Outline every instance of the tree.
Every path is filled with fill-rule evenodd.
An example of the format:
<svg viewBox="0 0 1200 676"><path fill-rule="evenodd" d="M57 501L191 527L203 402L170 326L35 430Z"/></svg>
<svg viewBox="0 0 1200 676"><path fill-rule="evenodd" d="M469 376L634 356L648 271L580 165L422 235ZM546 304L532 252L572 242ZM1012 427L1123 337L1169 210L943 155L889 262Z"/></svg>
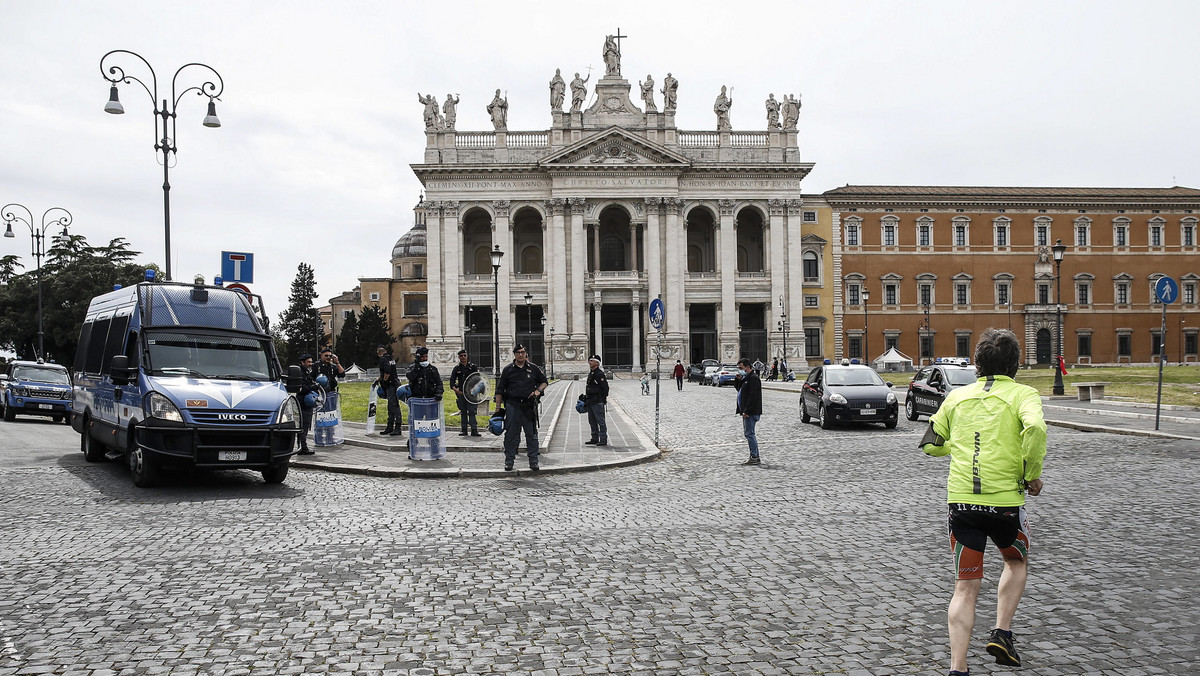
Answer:
<svg viewBox="0 0 1200 676"><path fill-rule="evenodd" d="M285 364L297 364L301 354L317 352L323 333L323 326L318 312L312 301L317 298L313 268L306 263L299 263L297 274L292 284L288 308L280 315L278 331L286 343L286 349L283 355Z"/></svg>
<svg viewBox="0 0 1200 676"><path fill-rule="evenodd" d="M133 263L140 252L131 250L128 242L122 238L111 240L106 246L92 247L81 234L53 237L41 270L43 317L43 339L46 359L65 364L72 364L81 326L92 297L112 291L115 285L129 286L143 280L145 268L156 266ZM15 269L22 266L15 257L5 256L0 261L0 284L0 347L10 349L26 358L37 357L37 268L15 275Z"/></svg>
<svg viewBox="0 0 1200 676"><path fill-rule="evenodd" d="M358 363L362 369L373 363L369 359L365 361L360 361L358 355L358 324L355 312L350 312L344 321L335 343L335 348L339 353L339 359L346 368Z"/></svg>
<svg viewBox="0 0 1200 676"><path fill-rule="evenodd" d="M357 347L355 354L360 364L372 364L375 358L377 346L381 344L390 347L394 340L393 335L389 329L386 309L378 306L364 306L359 316L357 324L358 334Z"/></svg>

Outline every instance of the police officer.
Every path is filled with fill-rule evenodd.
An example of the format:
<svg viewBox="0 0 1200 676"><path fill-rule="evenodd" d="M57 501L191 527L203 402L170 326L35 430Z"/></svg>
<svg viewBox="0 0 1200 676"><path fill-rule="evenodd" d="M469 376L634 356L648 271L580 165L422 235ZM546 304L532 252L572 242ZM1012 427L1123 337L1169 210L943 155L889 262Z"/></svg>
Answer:
<svg viewBox="0 0 1200 676"><path fill-rule="evenodd" d="M381 435L403 436L403 418L397 394L399 384L396 364L385 345L377 345L380 375L378 381L384 390L387 402L387 423Z"/></svg>
<svg viewBox="0 0 1200 676"><path fill-rule="evenodd" d="M525 435L530 470L539 470L539 450L537 428L537 406L548 384L547 377L541 368L527 360L527 352L524 346L518 344L513 349L514 361L504 368L496 389L495 402L498 406L503 404L506 410L504 447L506 471L513 471L522 429Z"/></svg>
<svg viewBox="0 0 1200 676"><path fill-rule="evenodd" d="M329 347L325 347L320 352L320 361L312 367L311 373L314 380L323 374L326 378L327 384L324 385L324 389L329 392L336 392L338 388L338 377L343 376L346 370L341 366L337 356L333 353Z"/></svg>
<svg viewBox="0 0 1200 676"><path fill-rule="evenodd" d="M585 388L585 405L591 430L591 439L584 443L590 445L607 446L606 403L609 392L609 385L605 373L601 367L601 361L599 355L593 355L589 360L590 371L587 378Z"/></svg>
<svg viewBox="0 0 1200 676"><path fill-rule="evenodd" d="M438 369L429 362L429 352L427 347L422 346L417 349L415 362L406 375L409 382L412 397L441 399L444 390Z"/></svg>
<svg viewBox="0 0 1200 676"><path fill-rule="evenodd" d="M308 447L308 435L312 427L315 409L307 406L305 402L305 397L316 389L316 384L312 375L313 357L308 353L300 355L299 365L303 371L303 381L298 396L300 404L302 424L302 431L299 437L299 455L310 455L315 453Z"/></svg>
<svg viewBox="0 0 1200 676"><path fill-rule="evenodd" d="M450 386L457 396L457 403L460 412L461 426L460 436L467 436L469 427L471 436L481 436L477 428L477 405L468 402L463 389L466 379L471 375L479 372L479 367L469 361L469 356L467 350L460 350L458 354L459 362L452 371L450 379Z"/></svg>

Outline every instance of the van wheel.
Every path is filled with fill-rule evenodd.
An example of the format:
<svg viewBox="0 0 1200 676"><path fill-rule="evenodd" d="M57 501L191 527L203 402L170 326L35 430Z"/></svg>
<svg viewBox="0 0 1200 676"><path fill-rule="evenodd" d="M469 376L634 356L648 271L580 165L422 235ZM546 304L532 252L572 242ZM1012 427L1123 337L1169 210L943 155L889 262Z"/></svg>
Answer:
<svg viewBox="0 0 1200 676"><path fill-rule="evenodd" d="M105 451L102 445L98 443L91 437L90 430L90 421L85 415L83 422L80 445L86 461L94 463L103 461L105 457Z"/></svg>
<svg viewBox="0 0 1200 676"><path fill-rule="evenodd" d="M911 421L915 421L918 420L919 415L916 410L913 398L909 396L906 401L905 406L906 417Z"/></svg>
<svg viewBox="0 0 1200 676"><path fill-rule="evenodd" d="M3 408L3 420L7 422L13 422L15 419L15 411L12 406L5 405Z"/></svg>
<svg viewBox="0 0 1200 676"><path fill-rule="evenodd" d="M800 401L800 415L802 423L808 424L811 420L811 417L807 410L806 405L802 397Z"/></svg>
<svg viewBox="0 0 1200 676"><path fill-rule="evenodd" d="M127 454L129 462L130 473L134 485L140 488L152 487L157 484L160 470L156 462L149 457L135 440L131 440L131 447Z"/></svg>
<svg viewBox="0 0 1200 676"><path fill-rule="evenodd" d="M278 484L284 482L288 474L290 466L286 461L269 467L263 470L262 473L265 483L270 484Z"/></svg>

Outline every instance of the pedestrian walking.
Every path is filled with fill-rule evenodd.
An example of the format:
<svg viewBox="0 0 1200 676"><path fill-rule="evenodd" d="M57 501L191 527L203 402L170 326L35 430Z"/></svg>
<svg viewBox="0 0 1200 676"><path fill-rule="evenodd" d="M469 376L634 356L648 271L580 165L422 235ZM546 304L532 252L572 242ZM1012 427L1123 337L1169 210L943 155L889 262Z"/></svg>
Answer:
<svg viewBox="0 0 1200 676"><path fill-rule="evenodd" d="M1034 388L1014 383L1020 360L1020 345L1012 331L988 328L981 336L974 355L978 382L952 391L932 418L920 445L925 453L934 457L951 456L947 483L948 530L958 578L948 612L951 676L967 676L967 655L983 573L983 557L987 539L991 539L1005 560L997 591L996 627L990 633L986 649L1003 666L1022 666L1014 645L1011 623L1026 584L1030 541L1024 495L1037 496L1043 489L1041 474L1048 441L1040 396Z"/></svg>
<svg viewBox="0 0 1200 676"><path fill-rule="evenodd" d="M756 359L753 364L753 368L756 375L758 375L761 379L764 373L765 364L760 360Z"/></svg>
<svg viewBox="0 0 1200 676"><path fill-rule="evenodd" d="M608 445L607 433L606 414L605 408L609 391L609 384L605 373L601 367L601 360L599 355L593 355L589 360L590 371L585 386L585 402L591 433L591 439L584 444L603 447ZM648 391L648 379L646 388Z"/></svg>
<svg viewBox="0 0 1200 676"><path fill-rule="evenodd" d="M403 436L403 416L397 394L399 384L396 364L392 356L388 351L386 345L377 345L377 352L380 373L378 382L385 392L387 404L387 423L380 435Z"/></svg>
<svg viewBox="0 0 1200 676"><path fill-rule="evenodd" d="M410 387L411 397L441 399L444 391L443 384L438 370L429 360L429 349L423 346L416 349L415 361L406 374Z"/></svg>
<svg viewBox="0 0 1200 676"><path fill-rule="evenodd" d="M779 376L779 362L778 358L773 358L772 364L770 372L768 379L770 381L777 381Z"/></svg>
<svg viewBox="0 0 1200 676"><path fill-rule="evenodd" d="M673 370L672 375L677 382L677 387L679 391L683 391L683 384L686 373L685 369L680 360L677 360Z"/></svg>
<svg viewBox="0 0 1200 676"><path fill-rule="evenodd" d="M477 405L469 402L466 398L463 387L467 378L480 370L474 363L470 362L468 352L461 349L458 353L459 362L451 372L450 381L450 386L457 396L456 402L459 408L460 416L460 436L482 436L478 431L477 410Z"/></svg>
<svg viewBox="0 0 1200 676"><path fill-rule="evenodd" d="M760 458L756 432L756 426L762 414L762 396L761 381L755 372L751 363L747 358L741 358L736 366L741 373L734 381L734 385L737 392L737 400L736 413L742 417L744 435L748 443L750 455L744 465L760 465Z"/></svg>
<svg viewBox="0 0 1200 676"><path fill-rule="evenodd" d="M313 364L313 358L311 354L301 354L299 364L303 372L303 380L298 395L301 411L302 431L299 437L299 455L314 455L308 444L308 435L312 427L316 407L307 405L307 396L316 390L316 383L312 376Z"/></svg>
<svg viewBox="0 0 1200 676"><path fill-rule="evenodd" d="M504 367L497 385L494 400L497 406L503 405L505 409L504 466L505 472L513 470L522 431L525 435L530 470L539 470L539 453L537 423L537 407L548 383L545 373L540 367L527 360L527 351L523 345L518 344L513 349L514 361Z"/></svg>

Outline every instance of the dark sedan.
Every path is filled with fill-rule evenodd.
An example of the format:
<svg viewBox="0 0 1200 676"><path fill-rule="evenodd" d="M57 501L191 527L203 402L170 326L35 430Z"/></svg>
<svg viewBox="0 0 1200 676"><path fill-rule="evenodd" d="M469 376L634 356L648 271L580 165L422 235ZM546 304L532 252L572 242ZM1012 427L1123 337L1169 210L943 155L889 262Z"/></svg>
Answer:
<svg viewBox="0 0 1200 676"><path fill-rule="evenodd" d="M857 422L880 422L890 429L897 427L899 409L896 394L891 391L892 383L883 381L875 371L869 367L860 365L835 365L827 364L813 368L803 385L800 405L801 421L807 423L816 416L822 429L831 429L836 423Z"/></svg>
<svg viewBox="0 0 1200 676"><path fill-rule="evenodd" d="M691 364L688 366L687 379L690 382L698 382L706 385L710 384L706 378L706 368L711 367L719 366L720 362L714 359L706 359L696 364Z"/></svg>
<svg viewBox="0 0 1200 676"><path fill-rule="evenodd" d="M948 394L955 389L975 383L977 379L974 367L957 361L939 359L934 365L921 368L914 376L908 387L905 406L907 419L915 421L922 415L931 415L937 411Z"/></svg>

